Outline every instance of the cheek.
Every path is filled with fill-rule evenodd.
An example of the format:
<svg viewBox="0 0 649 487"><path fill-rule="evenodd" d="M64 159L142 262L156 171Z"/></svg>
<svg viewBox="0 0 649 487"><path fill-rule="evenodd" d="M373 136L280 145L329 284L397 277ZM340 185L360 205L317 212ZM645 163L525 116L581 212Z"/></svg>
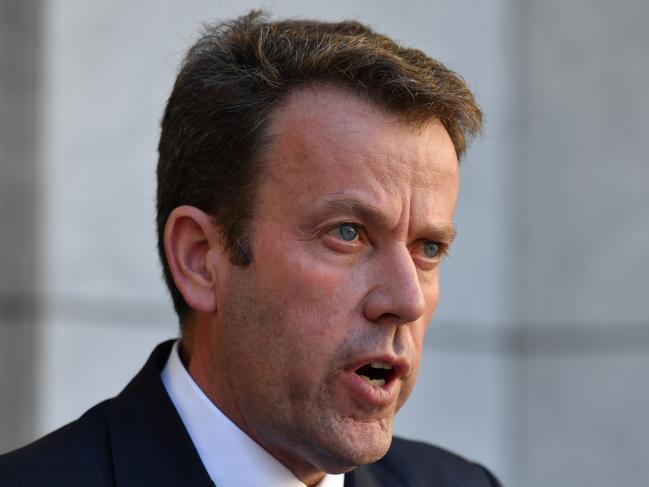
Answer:
<svg viewBox="0 0 649 487"><path fill-rule="evenodd" d="M421 318L422 322L427 323L431 320L436 310L439 300L440 293L439 282L439 268L438 268L426 273L420 274L420 285L425 301L425 310Z"/></svg>
<svg viewBox="0 0 649 487"><path fill-rule="evenodd" d="M278 301L299 320L300 333L304 334L306 339L312 338L320 340L319 344L332 343L347 331L348 326L354 321L354 316L358 313L362 294L361 288L351 280L346 278L346 273L334 270L326 266L314 264L306 268L297 267L291 275L291 279L283 283Z"/></svg>
<svg viewBox="0 0 649 487"><path fill-rule="evenodd" d="M350 311L350 307L355 308L354 301L359 302L363 292L364 284L360 278L363 274L358 270L331 262L314 252L308 243L293 241L265 253L270 256L269 262L260 274L265 281L263 286L287 309L294 310L299 313L324 312L323 318L330 315Z"/></svg>

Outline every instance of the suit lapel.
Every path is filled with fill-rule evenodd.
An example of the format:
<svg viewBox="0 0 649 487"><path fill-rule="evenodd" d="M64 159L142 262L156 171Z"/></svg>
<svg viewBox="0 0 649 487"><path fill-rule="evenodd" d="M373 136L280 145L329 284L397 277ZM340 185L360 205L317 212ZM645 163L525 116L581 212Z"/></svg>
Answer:
<svg viewBox="0 0 649 487"><path fill-rule="evenodd" d="M344 487L399 487L403 485L402 481L384 469L381 469L376 463L358 467L352 471L345 475Z"/></svg>
<svg viewBox="0 0 649 487"><path fill-rule="evenodd" d="M160 373L168 357L173 341L162 343L156 348L143 368L127 386L111 403L109 408L108 425L116 483L120 487L146 485L164 486L171 485L214 486L202 463L198 454L160 379Z"/></svg>

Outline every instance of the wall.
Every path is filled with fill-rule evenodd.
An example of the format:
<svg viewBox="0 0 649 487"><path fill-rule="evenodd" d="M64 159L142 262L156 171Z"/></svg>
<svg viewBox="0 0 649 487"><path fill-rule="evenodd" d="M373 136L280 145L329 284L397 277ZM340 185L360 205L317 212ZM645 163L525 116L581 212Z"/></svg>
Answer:
<svg viewBox="0 0 649 487"><path fill-rule="evenodd" d="M41 71L39 61L41 37L39 29L42 17L40 1L0 3L0 65L2 70L0 78L0 392L0 451L16 445L16 441L31 438L35 433L33 426L38 394L36 380L39 368L37 323L39 314L39 303L37 292L39 274L38 247L40 232L38 221L39 194L38 179L38 120L41 106L40 83Z"/></svg>
<svg viewBox="0 0 649 487"><path fill-rule="evenodd" d="M519 91L517 97L518 180L522 183L513 188L517 205L517 237L516 314L525 326L519 389L522 398L519 431L523 485L530 487L553 485L624 486L649 486L649 474L645 466L649 453L649 424L645 418L649 407L649 389L645 383L649 368L649 138L649 99L645 93L649 82L649 34L645 28L649 19L649 3L639 0L617 2L552 0L544 2L526 2L517 9L519 27L516 60Z"/></svg>

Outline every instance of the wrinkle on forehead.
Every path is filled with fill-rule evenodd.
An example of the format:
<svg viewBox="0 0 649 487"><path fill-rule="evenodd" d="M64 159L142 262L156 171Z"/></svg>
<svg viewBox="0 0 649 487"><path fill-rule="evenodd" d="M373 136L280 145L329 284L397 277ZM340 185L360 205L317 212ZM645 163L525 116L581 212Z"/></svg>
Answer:
<svg viewBox="0 0 649 487"><path fill-rule="evenodd" d="M380 180L385 178L386 172L380 167L382 163L391 165L389 179L419 187L426 186L443 176L443 167L433 162L450 156L456 159L454 147L450 141L450 137L441 123L435 120L422 125L416 125L403 122L400 118L345 91L330 87L310 87L291 94L278 110L268 128L267 136L270 140L268 155L283 173L294 171L302 171L310 159L327 160L332 167L350 157L356 155L366 164L366 168ZM428 144L407 144L408 140L426 134L431 134L425 138ZM372 123L357 126L359 115ZM378 150L370 141L381 139L381 144ZM341 110L341 100L344 104Z"/></svg>

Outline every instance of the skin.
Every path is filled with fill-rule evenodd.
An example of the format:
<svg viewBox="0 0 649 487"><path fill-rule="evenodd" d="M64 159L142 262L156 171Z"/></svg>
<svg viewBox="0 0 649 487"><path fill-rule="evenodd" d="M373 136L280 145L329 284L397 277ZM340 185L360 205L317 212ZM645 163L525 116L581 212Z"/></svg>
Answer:
<svg viewBox="0 0 649 487"><path fill-rule="evenodd" d="M270 142L263 155L266 170L258 194L258 212L252 227L253 264L244 268L232 265L211 218L193 207L178 207L169 218L165 234L167 257L178 288L194 311L189 329L182 342L182 357L191 375L209 398L237 425L308 485L316 484L326 472L341 473L384 456L391 442L393 417L415 387L424 333L438 303L440 256L427 256L424 243L435 242L443 252L451 243L454 234L452 224L459 184L458 161L449 135L438 121L414 127L354 96L334 89L319 87L293 93L277 111L269 127ZM371 395L359 384L354 369L376 356L400 364L387 394ZM341 225L354 224L358 236L349 242L341 236Z"/></svg>

